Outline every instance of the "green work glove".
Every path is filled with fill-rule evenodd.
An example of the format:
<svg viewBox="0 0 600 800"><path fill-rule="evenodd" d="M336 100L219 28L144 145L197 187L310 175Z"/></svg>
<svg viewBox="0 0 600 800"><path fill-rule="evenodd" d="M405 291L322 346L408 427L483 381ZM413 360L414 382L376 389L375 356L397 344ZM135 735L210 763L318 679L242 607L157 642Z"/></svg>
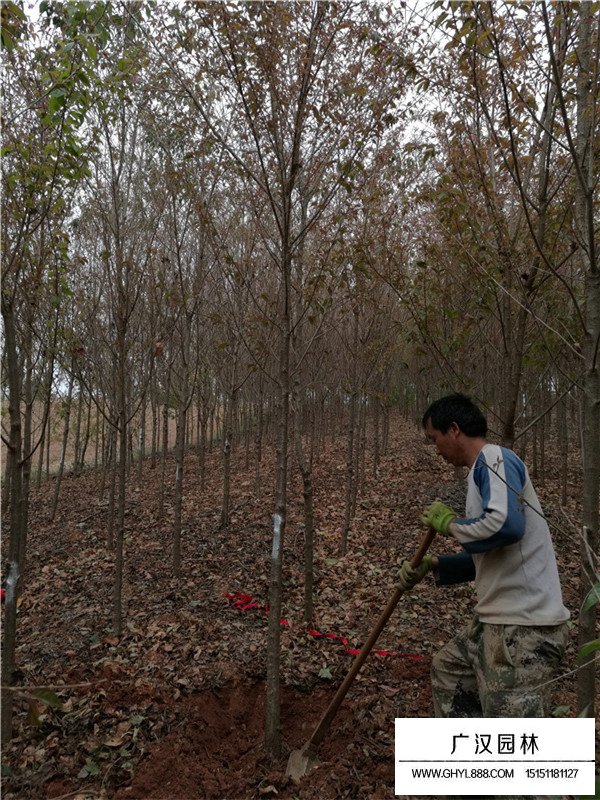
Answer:
<svg viewBox="0 0 600 800"><path fill-rule="evenodd" d="M404 560L399 574L398 585L402 590L406 591L411 589L422 580L425 575L432 569L432 556L427 554L424 557L421 563L417 568L413 568L408 560Z"/></svg>
<svg viewBox="0 0 600 800"><path fill-rule="evenodd" d="M427 509L422 517L423 523L433 528L438 532L443 534L447 534L449 525L458 515L457 513L440 501L434 501Z"/></svg>

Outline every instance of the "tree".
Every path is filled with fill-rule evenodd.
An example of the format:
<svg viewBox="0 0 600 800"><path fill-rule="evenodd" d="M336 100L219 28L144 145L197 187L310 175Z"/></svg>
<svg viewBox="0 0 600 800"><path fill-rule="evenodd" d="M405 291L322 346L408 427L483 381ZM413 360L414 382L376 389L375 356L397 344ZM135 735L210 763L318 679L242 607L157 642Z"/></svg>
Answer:
<svg viewBox="0 0 600 800"><path fill-rule="evenodd" d="M368 37L369 23L391 37L399 33L384 9L366 18L366 9L322 4L266 4L231 8L213 3L200 7L194 19L181 10L173 12L174 50L183 56L179 64L162 57L173 82L189 97L190 108L202 117L213 140L220 143L247 183L256 187L271 216L269 254L278 271L278 300L279 362L277 370L278 395L277 484L269 597L269 639L266 744L271 756L280 753L279 710L279 620L282 605L281 580L286 518L290 397L292 382L291 344L294 326L292 296L292 261L303 232L299 225L298 187L301 172L305 186L310 185L311 204L306 217L306 231L311 229L342 186L351 187L355 170L375 134L392 124L403 71L392 58L386 82L380 81L385 69L380 56L385 52Z"/></svg>
<svg viewBox="0 0 600 800"><path fill-rule="evenodd" d="M581 361L584 365L582 401L583 493L581 599L586 598L598 574L598 511L600 491L599 453L598 312L598 260L593 219L597 211L598 158L594 124L598 111L599 82L597 73L598 21L589 3L573 4L560 3L550 9L545 3L521 8L501 4L502 15L495 4L474 3L455 9L449 5L436 22L449 30L465 75L470 73L478 110L483 114L495 149L516 191L519 212L531 254L530 263L520 279L524 289L518 317L523 330L528 316L534 321L546 360L560 376L565 368L553 354L557 341L570 358L569 390L580 381ZM572 308L571 319L561 330L533 312L532 302L550 291L560 292ZM590 658L578 675L580 711L593 715L595 696L593 663ZM580 615L580 643L589 642L594 635L596 610L594 604ZM488 90L495 82L499 95L495 107L501 109L499 119L493 115ZM557 307L547 300L545 309Z"/></svg>
<svg viewBox="0 0 600 800"><path fill-rule="evenodd" d="M97 57L97 44L103 45L108 40L111 20L104 3L74 4L67 15L63 4L57 3L52 13L52 25L44 18L45 35L38 38L15 3L9 3L3 14L3 53L5 89L3 97L8 134L4 139L3 156L2 303L9 398L10 434L7 442L11 472L9 479L11 488L9 548L10 570L3 655L3 686L9 686L12 681L16 635L16 601L25 553L30 462L33 450L29 429L32 397L31 378L32 341L29 337L30 327L20 332L16 318L26 306L27 298L40 296L45 286L56 290L55 301L57 306L68 291L65 275L68 262L66 253L68 212L67 197L86 174L82 126L93 100L94 67ZM12 715L11 693L3 692L2 733L5 740L11 737ZM24 399L27 414L24 437L21 422L21 403ZM47 271L47 264L54 264L55 276Z"/></svg>

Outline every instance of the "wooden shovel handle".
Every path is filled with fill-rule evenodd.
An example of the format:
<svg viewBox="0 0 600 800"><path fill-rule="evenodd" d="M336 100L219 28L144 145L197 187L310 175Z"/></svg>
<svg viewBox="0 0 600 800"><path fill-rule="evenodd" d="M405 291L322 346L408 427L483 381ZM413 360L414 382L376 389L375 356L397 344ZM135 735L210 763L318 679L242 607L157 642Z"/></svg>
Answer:
<svg viewBox="0 0 600 800"><path fill-rule="evenodd" d="M389 602L360 652L356 657L351 668L336 693L331 703L325 712L310 739L305 746L305 752L315 752L328 730L350 686L373 647L403 594L404 590L398 587ZM432 543L436 534L435 529L429 528L424 536L416 553L410 562L411 566L415 568L419 566Z"/></svg>

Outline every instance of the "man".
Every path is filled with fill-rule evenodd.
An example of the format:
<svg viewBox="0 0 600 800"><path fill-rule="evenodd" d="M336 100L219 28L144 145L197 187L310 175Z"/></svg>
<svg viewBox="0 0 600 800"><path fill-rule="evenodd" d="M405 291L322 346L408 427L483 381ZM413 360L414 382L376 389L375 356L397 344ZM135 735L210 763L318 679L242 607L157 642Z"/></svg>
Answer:
<svg viewBox="0 0 600 800"><path fill-rule="evenodd" d="M487 421L475 404L461 393L437 399L422 416L425 432L443 458L452 465L468 467L466 510L464 518L439 501L431 504L421 519L442 535L454 537L464 550L460 553L427 557L416 571L405 561L400 572L400 587L410 589L432 569L438 586L474 580L477 598L473 621L434 657L431 674L435 716L444 717L540 717L549 715L547 682L551 680L564 653L568 612L563 604L554 551L548 527L524 463L511 450L487 442Z"/></svg>

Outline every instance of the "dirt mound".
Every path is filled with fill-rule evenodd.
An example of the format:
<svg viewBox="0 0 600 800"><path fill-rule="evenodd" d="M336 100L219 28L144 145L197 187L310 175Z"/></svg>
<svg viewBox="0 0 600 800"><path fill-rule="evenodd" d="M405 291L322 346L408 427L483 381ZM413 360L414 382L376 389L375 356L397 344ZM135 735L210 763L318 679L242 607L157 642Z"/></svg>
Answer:
<svg viewBox="0 0 600 800"><path fill-rule="evenodd" d="M238 682L222 688L192 696L186 700L187 715L183 724L151 747L136 771L132 785L122 789L115 796L115 800L196 800L214 798L236 798L275 795L274 788L280 795L287 782L282 771L269 764L264 754L265 684ZM308 694L282 688L282 724L284 732L289 735L288 748L298 747L309 737L315 723L332 698L334 690L321 690ZM344 750L348 736L328 742L327 750L329 757ZM339 717L342 724L350 712L342 710Z"/></svg>

